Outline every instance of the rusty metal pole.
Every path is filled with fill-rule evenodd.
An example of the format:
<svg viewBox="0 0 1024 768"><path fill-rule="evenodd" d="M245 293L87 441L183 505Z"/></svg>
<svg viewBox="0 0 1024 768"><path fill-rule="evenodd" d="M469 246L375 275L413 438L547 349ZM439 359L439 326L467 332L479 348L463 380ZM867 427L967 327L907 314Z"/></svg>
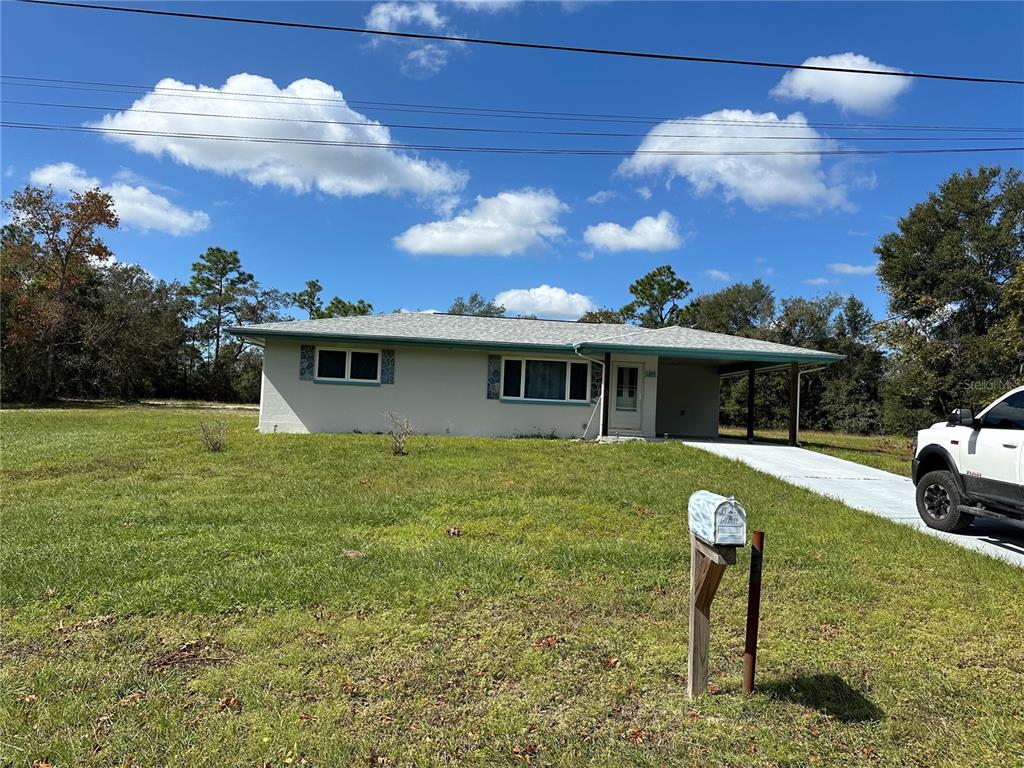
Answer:
<svg viewBox="0 0 1024 768"><path fill-rule="evenodd" d="M753 532L751 544L751 555L746 630L743 664L743 676L742 689L745 694L753 693L755 673L762 576L764 532L758 530Z"/></svg>

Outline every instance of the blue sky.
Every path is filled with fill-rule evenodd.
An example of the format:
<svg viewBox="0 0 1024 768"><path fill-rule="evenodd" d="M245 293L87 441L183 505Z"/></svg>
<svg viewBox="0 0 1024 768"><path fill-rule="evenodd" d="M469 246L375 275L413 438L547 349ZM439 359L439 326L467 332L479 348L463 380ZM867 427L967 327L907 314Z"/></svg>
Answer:
<svg viewBox="0 0 1024 768"><path fill-rule="evenodd" d="M875 240L950 173L986 162L1021 166L1020 155L950 155L839 159L825 156L714 158L495 155L217 142L158 137L123 138L3 129L3 195L29 181L52 181L57 189L99 183L114 194L124 226L106 237L120 261L137 262L162 279L187 279L191 263L210 244L239 250L244 266L265 285L290 291L317 277L328 297L365 298L378 310L446 308L456 294L504 295L511 309L568 318L589 306L622 306L631 280L667 262L700 293L761 276L780 296L855 293L878 315L885 311L872 270ZM3 85L3 99L84 104L107 108L87 111L4 104L4 120L76 125L104 120L111 127L410 143L607 148L760 147L762 140L729 136L793 134L799 141L772 143L813 148L890 144L830 138L855 134L816 123L859 123L1024 126L1024 100L1019 87L877 78L790 75L779 70L367 39L361 36L5 4L1 6L3 74L153 86L165 79L231 92L200 99L157 93L109 93ZM796 62L851 53L878 65L912 71L1024 77L1024 6L1018 3L576 4L469 1L460 3L190 3L153 6L199 12L641 50ZM703 124L561 123L386 111L370 101L705 119ZM638 136L574 138L330 126L288 119L370 121L552 130L621 131ZM158 115L128 110L137 98L136 108L201 112L202 116ZM210 117L210 113L287 118L263 122ZM700 139L643 137L646 131ZM992 143L940 141L939 146Z"/></svg>

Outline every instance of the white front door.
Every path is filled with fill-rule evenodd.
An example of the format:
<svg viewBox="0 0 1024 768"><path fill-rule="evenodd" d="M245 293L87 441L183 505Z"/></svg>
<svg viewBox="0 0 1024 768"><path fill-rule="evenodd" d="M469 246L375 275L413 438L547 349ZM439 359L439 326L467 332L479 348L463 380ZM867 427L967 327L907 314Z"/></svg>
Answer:
<svg viewBox="0 0 1024 768"><path fill-rule="evenodd" d="M612 365L611 398L609 413L609 432L613 434L618 431L639 432L642 426L642 387L644 375L644 365L636 363L616 363Z"/></svg>

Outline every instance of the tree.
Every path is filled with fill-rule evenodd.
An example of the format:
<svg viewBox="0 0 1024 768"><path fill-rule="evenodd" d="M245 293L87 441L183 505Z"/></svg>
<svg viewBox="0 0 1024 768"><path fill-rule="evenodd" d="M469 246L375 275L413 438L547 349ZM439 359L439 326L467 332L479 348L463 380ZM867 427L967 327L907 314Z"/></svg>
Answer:
<svg viewBox="0 0 1024 768"><path fill-rule="evenodd" d="M691 292L690 284L677 276L670 265L664 265L656 268L630 285L629 290L635 299L621 310L622 317L635 321L646 328L658 328L677 324L680 317L679 301Z"/></svg>
<svg viewBox="0 0 1024 768"><path fill-rule="evenodd" d="M285 294L287 299L295 306L306 311L309 319L315 319L323 316L323 304L320 298L322 287L318 280L307 280L303 290L296 292L290 292Z"/></svg>
<svg viewBox="0 0 1024 768"><path fill-rule="evenodd" d="M983 167L950 177L898 222L898 230L884 235L874 250L879 257L878 276L888 295L890 318L882 327L882 340L894 350L883 392L887 429L906 433L962 404L980 406L1019 374L1024 360L1012 334L1015 278L1024 257L1024 184L1019 171Z"/></svg>
<svg viewBox="0 0 1024 768"><path fill-rule="evenodd" d="M192 266L192 276L188 286L188 294L195 299L196 316L199 320L197 331L201 340L212 350L211 361L215 368L219 363L221 348L226 328L237 323L239 318L245 312L247 303L256 298L259 288L252 274L242 271L238 252L211 246Z"/></svg>
<svg viewBox="0 0 1024 768"><path fill-rule="evenodd" d="M600 323L619 324L624 322L621 311L608 308L601 308L585 312L578 320L578 322L585 323Z"/></svg>
<svg viewBox="0 0 1024 768"><path fill-rule="evenodd" d="M484 298L479 292L473 291L466 300L460 295L454 300L448 311L452 314L488 317L503 317L507 314L505 307L496 303L491 299Z"/></svg>
<svg viewBox="0 0 1024 768"><path fill-rule="evenodd" d="M695 299L681 311L679 320L682 325L700 330L737 335L763 337L768 331L775 316L775 300L772 288L758 278L751 283L737 283L713 293L700 296Z"/></svg>
<svg viewBox="0 0 1024 768"><path fill-rule="evenodd" d="M373 305L361 299L353 303L334 296L320 316L325 318L334 317L339 317L360 316L372 314L373 310Z"/></svg>
<svg viewBox="0 0 1024 768"><path fill-rule="evenodd" d="M119 223L112 197L98 189L72 193L68 202L57 202L52 185L44 189L27 186L2 204L10 216L12 229L4 233L4 257L14 261L24 288L35 295L31 305L37 329L43 340L43 374L36 395L41 401L50 398L54 391L58 347L64 340L71 311L71 296L88 278L95 264L101 264L110 258L111 252L97 234L99 228L117 229Z"/></svg>

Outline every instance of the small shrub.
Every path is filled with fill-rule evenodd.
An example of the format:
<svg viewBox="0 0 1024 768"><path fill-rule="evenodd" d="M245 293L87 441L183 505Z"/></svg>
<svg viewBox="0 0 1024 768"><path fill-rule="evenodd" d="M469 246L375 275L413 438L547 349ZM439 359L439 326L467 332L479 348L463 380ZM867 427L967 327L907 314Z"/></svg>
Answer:
<svg viewBox="0 0 1024 768"><path fill-rule="evenodd" d="M390 446L392 454L396 456L403 456L408 454L407 440L414 432L409 418L401 414L390 411L385 411L384 416L390 424L391 428L388 433Z"/></svg>
<svg viewBox="0 0 1024 768"><path fill-rule="evenodd" d="M199 424L201 440L205 449L209 452L215 453L223 451L225 444L225 438L226 426L224 422L220 421L216 421L208 422L204 421Z"/></svg>

